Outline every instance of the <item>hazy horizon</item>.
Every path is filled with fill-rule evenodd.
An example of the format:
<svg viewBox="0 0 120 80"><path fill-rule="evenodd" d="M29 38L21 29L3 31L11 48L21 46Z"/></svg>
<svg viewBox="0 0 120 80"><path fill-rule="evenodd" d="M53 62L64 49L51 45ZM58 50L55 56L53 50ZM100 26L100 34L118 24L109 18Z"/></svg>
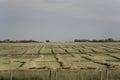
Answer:
<svg viewBox="0 0 120 80"><path fill-rule="evenodd" d="M91 39L89 40L96 39L103 39L107 38L120 39L120 9L120 0L0 0L0 40L8 39L15 40L30 40L28 39L44 41L46 40L57 41L72 41L75 39Z"/></svg>

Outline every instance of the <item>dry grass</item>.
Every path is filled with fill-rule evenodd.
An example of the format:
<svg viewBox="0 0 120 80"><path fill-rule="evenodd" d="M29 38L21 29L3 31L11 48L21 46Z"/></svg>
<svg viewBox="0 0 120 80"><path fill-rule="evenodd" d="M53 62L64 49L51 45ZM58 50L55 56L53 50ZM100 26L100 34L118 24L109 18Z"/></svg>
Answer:
<svg viewBox="0 0 120 80"><path fill-rule="evenodd" d="M95 63L96 61L94 60L97 60L97 62L105 62L111 64L118 65L119 67L120 63L119 61L120 56L119 54L120 50L118 49L120 46L119 44L113 43L77 43L25 43L27 44L21 43L2 43L0 46L0 64L1 71L2 69L4 70L9 69L10 64L3 64L5 63L9 63L10 60L13 60L12 67L12 69L19 69L17 68L23 69L27 69L33 67L42 67L46 66L52 69L53 68L59 68L61 64L59 63L62 63L64 67L76 68L85 68L92 67L103 68L103 65L101 65L97 63ZM85 60L81 57L83 56L87 56L93 60L95 61L93 61ZM24 65L20 66L23 62L25 63ZM60 55L55 55L58 54Z"/></svg>
<svg viewBox="0 0 120 80"><path fill-rule="evenodd" d="M99 70L110 70L112 66L112 68L113 70L108 72L109 78L108 80L120 80L120 76L119 78L120 72L118 71L113 71L117 69L119 70L120 68L120 43L25 43L0 43L0 71L7 70L18 70L16 69L23 70L37 70L37 72L29 72L28 74L28 71L18 72L14 72L13 75L13 80L27 80L25 79L34 80L50 80L50 75L51 77L49 70L48 72L42 71L44 72L39 72L39 70L43 69L48 68L52 70L56 70L59 72L53 73L54 74L52 76L56 78L58 80L100 80L100 72ZM2 80L3 77L4 79L5 80L9 80L6 78L8 78L10 73L6 73L0 72L0 80ZM101 80L107 80L106 77L106 72L104 71L102 73L104 78ZM63 70L57 70L59 68L67 69L65 71ZM8 75L8 77L4 78L4 74ZM78 71L71 71L72 69L76 70ZM93 71L91 70L96 69ZM55 73L57 76L54 75ZM81 70L84 69L86 70Z"/></svg>

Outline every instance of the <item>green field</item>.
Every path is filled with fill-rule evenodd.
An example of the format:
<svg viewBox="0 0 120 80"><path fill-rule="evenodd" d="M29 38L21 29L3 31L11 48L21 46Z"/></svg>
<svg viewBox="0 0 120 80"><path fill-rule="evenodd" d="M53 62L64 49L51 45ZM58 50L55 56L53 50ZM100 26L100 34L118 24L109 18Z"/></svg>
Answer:
<svg viewBox="0 0 120 80"><path fill-rule="evenodd" d="M92 43L88 42L82 43L74 43L70 42L72 43L0 43L0 80L27 80L25 79L30 80L120 80L120 43Z"/></svg>

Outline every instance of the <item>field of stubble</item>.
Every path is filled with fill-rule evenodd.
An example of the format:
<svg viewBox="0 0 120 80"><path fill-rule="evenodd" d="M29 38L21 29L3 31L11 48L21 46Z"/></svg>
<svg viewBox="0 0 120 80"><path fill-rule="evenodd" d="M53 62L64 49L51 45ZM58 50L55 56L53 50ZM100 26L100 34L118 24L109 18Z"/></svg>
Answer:
<svg viewBox="0 0 120 80"><path fill-rule="evenodd" d="M120 43L89 43L85 42L87 43L0 43L0 80L120 80Z"/></svg>

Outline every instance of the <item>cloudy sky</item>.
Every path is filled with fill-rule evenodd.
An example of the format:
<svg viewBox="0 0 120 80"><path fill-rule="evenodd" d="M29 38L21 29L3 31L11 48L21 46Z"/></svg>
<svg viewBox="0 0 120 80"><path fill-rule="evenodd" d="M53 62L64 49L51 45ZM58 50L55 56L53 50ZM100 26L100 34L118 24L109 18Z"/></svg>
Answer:
<svg viewBox="0 0 120 80"><path fill-rule="evenodd" d="M120 39L120 0L0 0L0 40L9 39L18 40L25 39L42 40L46 40L48 39L54 41L70 41L76 39L102 39L107 38Z"/></svg>

